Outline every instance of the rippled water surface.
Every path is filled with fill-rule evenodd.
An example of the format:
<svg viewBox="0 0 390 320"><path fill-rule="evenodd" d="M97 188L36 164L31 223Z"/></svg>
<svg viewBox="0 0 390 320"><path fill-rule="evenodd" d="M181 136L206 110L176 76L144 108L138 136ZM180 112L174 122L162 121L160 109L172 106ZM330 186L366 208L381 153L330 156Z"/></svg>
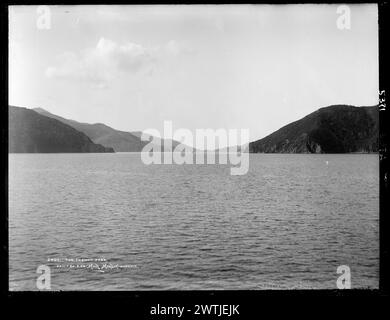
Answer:
<svg viewBox="0 0 390 320"><path fill-rule="evenodd" d="M36 290L37 269L38 265L48 265L51 271L51 290L241 289L336 288L337 267L345 264L351 268L352 288L377 288L379 279L379 204L378 155L250 155L249 174L231 177L229 165L143 165L139 154L112 154L10 154L9 159L9 224L10 290Z"/></svg>

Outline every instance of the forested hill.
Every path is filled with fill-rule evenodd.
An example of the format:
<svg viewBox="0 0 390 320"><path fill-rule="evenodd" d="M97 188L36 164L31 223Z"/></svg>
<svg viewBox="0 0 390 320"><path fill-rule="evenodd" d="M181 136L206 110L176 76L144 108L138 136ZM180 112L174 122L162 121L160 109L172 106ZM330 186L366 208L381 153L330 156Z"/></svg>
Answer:
<svg viewBox="0 0 390 320"><path fill-rule="evenodd" d="M365 153L378 152L379 120L379 115L378 106L364 107L358 107L346 105L332 105L334 106L325 107L318 110L297 121L291 123L278 130L262 139L249 143L249 152L254 153L360 153Z"/></svg>
<svg viewBox="0 0 390 320"><path fill-rule="evenodd" d="M114 152L114 150L92 142L88 136L72 127L57 120L42 115L32 110L25 108L9 106L9 153L67 153L90 152L100 153L101 152Z"/></svg>

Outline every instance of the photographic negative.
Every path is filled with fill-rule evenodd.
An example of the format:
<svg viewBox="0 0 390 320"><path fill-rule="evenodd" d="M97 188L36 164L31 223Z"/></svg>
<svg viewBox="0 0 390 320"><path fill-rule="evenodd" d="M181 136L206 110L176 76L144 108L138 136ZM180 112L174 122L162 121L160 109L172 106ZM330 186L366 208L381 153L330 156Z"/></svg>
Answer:
<svg viewBox="0 0 390 320"><path fill-rule="evenodd" d="M374 4L322 5L298 4L294 5L151 5L9 6L9 182L9 290L14 291L42 291L248 290L333 289L379 289L379 115L378 6Z"/></svg>

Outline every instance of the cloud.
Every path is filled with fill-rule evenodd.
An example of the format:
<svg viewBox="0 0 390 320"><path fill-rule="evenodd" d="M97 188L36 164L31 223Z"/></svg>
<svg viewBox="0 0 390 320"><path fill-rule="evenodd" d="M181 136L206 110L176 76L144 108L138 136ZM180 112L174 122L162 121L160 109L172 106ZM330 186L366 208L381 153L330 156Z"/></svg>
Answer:
<svg viewBox="0 0 390 320"><path fill-rule="evenodd" d="M46 68L46 76L50 78L58 78L84 81L100 88L106 87L108 83L117 77L119 73L127 73L132 74L143 73L148 75L152 74L156 64L169 57L173 58L184 53L190 52L190 50L182 46L177 42L173 40L162 46L148 48L138 44L129 42L120 44L105 38L101 38L95 47L84 50L77 54L73 52L66 52L57 57L57 65Z"/></svg>

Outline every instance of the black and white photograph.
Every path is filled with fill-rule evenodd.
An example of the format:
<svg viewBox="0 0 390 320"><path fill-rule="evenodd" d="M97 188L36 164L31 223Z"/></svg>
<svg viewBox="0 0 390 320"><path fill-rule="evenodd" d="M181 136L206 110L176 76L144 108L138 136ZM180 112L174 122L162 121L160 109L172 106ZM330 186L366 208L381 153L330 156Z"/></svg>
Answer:
<svg viewBox="0 0 390 320"><path fill-rule="evenodd" d="M9 291L109 291L308 290L379 289L380 271L380 138L379 121L380 109L378 4L360 4L206 5L9 5L8 10L8 272Z"/></svg>

